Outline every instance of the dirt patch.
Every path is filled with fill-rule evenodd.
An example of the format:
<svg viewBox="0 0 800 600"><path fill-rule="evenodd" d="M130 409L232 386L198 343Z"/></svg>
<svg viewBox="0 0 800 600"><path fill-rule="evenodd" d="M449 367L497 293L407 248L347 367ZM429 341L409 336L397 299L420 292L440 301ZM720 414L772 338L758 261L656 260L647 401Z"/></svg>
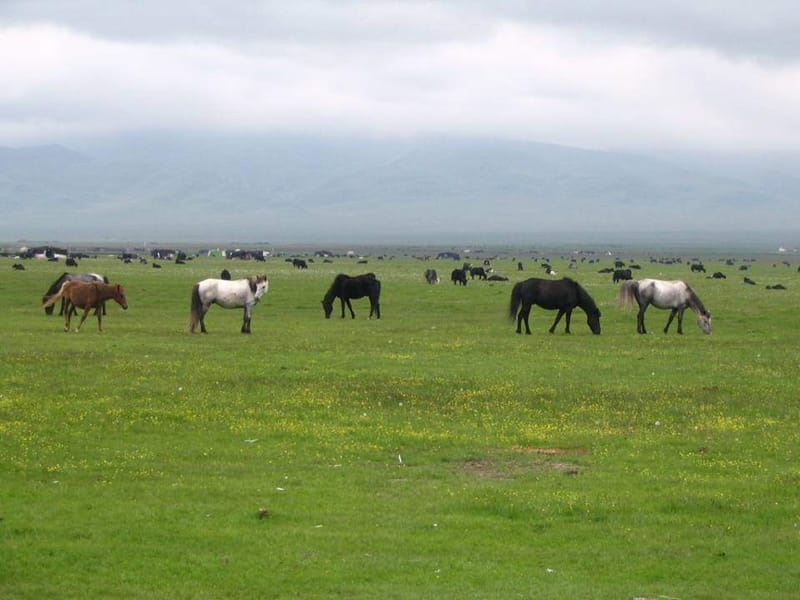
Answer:
<svg viewBox="0 0 800 600"><path fill-rule="evenodd" d="M587 454L589 449L581 448L512 447L508 449L499 450L489 456L481 457L472 457L462 462L462 469L483 478L500 479L512 479L533 472L557 471L567 475L577 475L581 473L584 467L575 462L566 461L563 457ZM552 458L559 457L558 461Z"/></svg>
<svg viewBox="0 0 800 600"><path fill-rule="evenodd" d="M552 455L583 455L588 453L588 448L583 447L569 448L546 447L513 446L509 450L516 452L535 454Z"/></svg>

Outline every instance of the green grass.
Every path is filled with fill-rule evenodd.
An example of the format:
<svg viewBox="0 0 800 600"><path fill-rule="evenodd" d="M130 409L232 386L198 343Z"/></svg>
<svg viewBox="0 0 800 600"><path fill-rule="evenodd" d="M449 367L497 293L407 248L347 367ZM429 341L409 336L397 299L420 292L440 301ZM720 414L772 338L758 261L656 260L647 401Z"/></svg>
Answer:
<svg viewBox="0 0 800 600"><path fill-rule="evenodd" d="M799 273L765 257L746 273L761 285L746 286L738 269L707 258L706 268L727 272L728 280L710 280L682 265L651 264L642 255L642 276L688 279L714 316L714 334L704 337L687 312L683 336L661 334L668 313L650 308L646 316L651 335L636 335L635 313L617 308L611 276L597 273L610 259L569 272L566 259L553 259L555 270L580 280L603 310L603 335L592 336L580 311L573 316L572 335L546 333L555 315L533 308L530 336L518 336L506 315L512 281L540 274L535 262L523 258L527 271L518 274L511 258L494 262L511 283L472 282L464 289L446 281L453 263L399 257L358 265L344 258L299 272L277 257L263 265L203 258L159 270L110 258L84 260L79 270L102 272L126 286L130 310L109 305L102 334L91 316L79 334L62 332L62 319L43 315L39 299L64 265L26 260L26 272L11 271L11 258L0 262L0 598L217 598L221 597L384 598L771 598L795 596L800 569L800 483L797 379ZM208 336L187 334L189 292L194 281L218 274L226 266L237 276L266 272L271 289L254 311L251 336L240 335L241 312L212 308L207 318ZM357 320L324 319L319 301L336 272L376 271L383 284L381 321L369 321L367 301L356 301ZM421 274L429 265L439 269L443 284L428 287ZM766 283L787 285L788 291L766 291Z"/></svg>

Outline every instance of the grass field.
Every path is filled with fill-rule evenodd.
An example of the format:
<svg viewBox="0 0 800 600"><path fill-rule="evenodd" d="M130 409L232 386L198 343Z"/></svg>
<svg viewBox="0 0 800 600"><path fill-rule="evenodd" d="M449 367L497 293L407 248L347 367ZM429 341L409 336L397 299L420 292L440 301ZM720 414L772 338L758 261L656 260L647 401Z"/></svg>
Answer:
<svg viewBox="0 0 800 600"><path fill-rule="evenodd" d="M643 277L682 278L692 284L713 316L714 334L705 337L688 311L682 336L661 333L667 312L649 309L647 336L636 335L635 313L617 308L610 275L597 273L611 258L569 271L566 258L549 255L556 272L574 277L588 290L603 311L601 336L592 336L580 311L574 315L571 335L546 333L555 315L533 308L531 336L517 336L506 314L513 281L543 274L537 264L523 255L524 273L509 256L493 263L511 282L472 282L464 289L448 282L455 261L421 262L409 257L370 258L366 266L342 257L299 272L279 257L257 264L204 258L158 269L109 257L83 260L78 271L97 271L126 286L130 310L109 304L102 334L91 316L80 333L64 333L60 317L43 315L41 295L65 268L62 264L25 260L26 271L13 271L11 258L0 258L0 598L796 598L800 571L800 396L798 392L800 273L773 257L759 257L746 274L716 258L705 258L707 272L724 271L728 279L710 280L682 265L655 264L634 253ZM254 311L251 336L239 334L242 313L213 307L207 317L208 335L187 333L189 294L192 284L227 268L236 276L267 273L271 289ZM324 319L319 301L336 273L374 271L383 282L382 320L367 320L367 301L355 302L356 320ZM422 272L435 267L444 280L437 287L424 284ZM758 282L756 287L743 284L744 273ZM764 289L779 282L787 291Z"/></svg>

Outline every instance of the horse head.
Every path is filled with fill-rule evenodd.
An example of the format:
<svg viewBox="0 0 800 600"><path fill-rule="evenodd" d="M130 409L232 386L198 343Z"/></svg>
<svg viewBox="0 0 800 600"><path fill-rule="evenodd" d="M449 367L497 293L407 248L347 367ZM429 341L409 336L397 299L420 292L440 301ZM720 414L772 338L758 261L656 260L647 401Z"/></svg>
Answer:
<svg viewBox="0 0 800 600"><path fill-rule="evenodd" d="M697 320L698 325L705 334L710 334L712 329L711 324L711 314L706 312L704 313L698 313Z"/></svg>
<svg viewBox="0 0 800 600"><path fill-rule="evenodd" d="M595 312L593 311L587 313L587 323L591 330L593 334L599 335L601 332L600 320L601 314L599 310Z"/></svg>
<svg viewBox="0 0 800 600"><path fill-rule="evenodd" d="M128 310L128 305L127 300L124 293L124 289L122 285L116 284L113 298L124 310Z"/></svg>
<svg viewBox="0 0 800 600"><path fill-rule="evenodd" d="M330 318L333 308L333 302L329 300L325 299L324 298L321 302L323 306L326 319Z"/></svg>
<svg viewBox="0 0 800 600"><path fill-rule="evenodd" d="M268 281L266 275L249 278L251 290L254 294L257 301L268 291Z"/></svg>

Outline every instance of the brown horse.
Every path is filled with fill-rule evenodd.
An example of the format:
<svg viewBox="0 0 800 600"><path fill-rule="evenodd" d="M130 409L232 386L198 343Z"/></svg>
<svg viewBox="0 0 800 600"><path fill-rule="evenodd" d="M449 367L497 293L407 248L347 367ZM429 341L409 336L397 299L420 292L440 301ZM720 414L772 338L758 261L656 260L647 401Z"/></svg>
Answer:
<svg viewBox="0 0 800 600"><path fill-rule="evenodd" d="M48 298L44 304L45 307L53 305L60 298L66 298L68 305L65 311L65 322L64 331L69 332L71 317L74 311L72 307L83 308L84 312L75 331L79 331L90 311L94 308L98 321L98 328L102 333L102 309L106 300L113 299L124 309L128 308L123 286L119 285L113 285L97 282L86 282L78 280L70 280L63 283L59 291Z"/></svg>

